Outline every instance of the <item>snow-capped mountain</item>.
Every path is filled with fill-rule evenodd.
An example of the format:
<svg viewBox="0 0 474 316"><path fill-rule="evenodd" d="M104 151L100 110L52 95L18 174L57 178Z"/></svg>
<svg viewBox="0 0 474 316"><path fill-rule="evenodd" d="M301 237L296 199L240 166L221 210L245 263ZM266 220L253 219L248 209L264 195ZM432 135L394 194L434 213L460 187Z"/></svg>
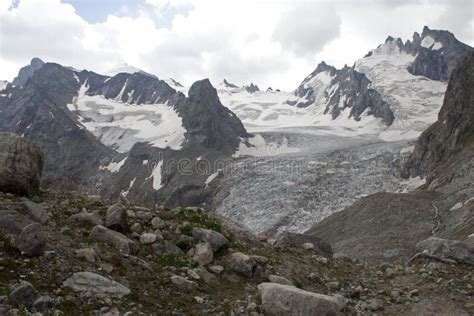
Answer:
<svg viewBox="0 0 474 316"><path fill-rule="evenodd" d="M155 76L134 71L130 73L122 71L111 77L84 70L80 71L57 64L41 62L41 67L28 66L22 69L20 85L16 86L8 85L0 96L0 130L15 132L41 146L46 154L44 174L47 183L56 187L64 187L64 182L76 189L80 188L115 199L121 195L133 201L154 205L159 199L157 195L158 191L167 191L166 198L177 204L186 204L196 200L190 192L195 188L201 197L208 174L195 175L195 170L189 166L188 179L182 178L177 171L177 157L185 157L195 163L198 157L211 152L210 161L223 157L229 157L239 148L241 141L250 137L237 116L220 103L217 93L208 80L201 80L191 86L186 97ZM187 194L182 194L184 185ZM216 172L211 167L208 172ZM31 64L38 63L35 58Z"/></svg>
<svg viewBox="0 0 474 316"><path fill-rule="evenodd" d="M385 140L413 139L435 121L443 100L450 72L465 58L472 48L460 42L450 32L433 30L425 27L421 35L415 33L412 41L404 41L392 37L360 59L351 67L346 66L339 69L321 62L313 72L305 78L294 92L278 92L271 90L250 93L244 89L223 84L219 86L218 90L222 103L234 111L250 131L265 131L293 127L314 127L323 129L322 133L330 133L355 136L365 134L376 135Z"/></svg>

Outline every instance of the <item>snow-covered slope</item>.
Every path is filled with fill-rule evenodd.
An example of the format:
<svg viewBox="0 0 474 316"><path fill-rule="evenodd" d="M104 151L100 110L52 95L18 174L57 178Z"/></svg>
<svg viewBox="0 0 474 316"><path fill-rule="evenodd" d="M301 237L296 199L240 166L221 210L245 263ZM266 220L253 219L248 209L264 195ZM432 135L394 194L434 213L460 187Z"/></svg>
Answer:
<svg viewBox="0 0 474 316"><path fill-rule="evenodd" d="M5 80L0 80L0 91L4 90L9 82Z"/></svg>
<svg viewBox="0 0 474 316"><path fill-rule="evenodd" d="M184 135L186 130L182 125L182 121L175 110L166 104L141 104L143 105L130 104L122 102L120 96L115 99L107 99L100 95L86 95L88 89L87 82L79 90L78 95L68 107L69 110L78 115L78 121L104 144L120 152L128 152L136 142L149 142L151 145L162 148L181 149L181 145L185 139ZM122 91L126 89L127 82L126 81Z"/></svg>
<svg viewBox="0 0 474 316"><path fill-rule="evenodd" d="M355 66L356 70L363 73L371 80L373 88L382 94L383 98L389 103L395 118L392 124L388 129L381 133L380 137L385 140L395 140L416 138L431 124L436 120L447 86L446 82L431 80L422 76L416 76L409 73L408 68L415 59L416 55L406 52L400 39L389 38L385 43L369 53L368 56L356 61Z"/></svg>
<svg viewBox="0 0 474 316"><path fill-rule="evenodd" d="M307 107L300 107L288 104L288 100L295 100L294 92L267 91L259 91L252 93L247 92L245 88L238 87L234 88L221 84L218 87L218 92L221 102L235 113L240 119L248 131L252 133L271 131L276 131L290 128L309 129L313 134L316 126L318 134L335 134L345 136L357 136L369 134L373 135L378 133L387 127L382 120L371 115L367 112L361 114L359 120L354 120L351 116L351 112L350 108L343 109L339 115L333 119L331 113L326 113L326 106L322 104L313 104ZM314 78L309 84L327 89L327 83L330 77L330 73L324 73ZM319 81L324 79L324 83Z"/></svg>

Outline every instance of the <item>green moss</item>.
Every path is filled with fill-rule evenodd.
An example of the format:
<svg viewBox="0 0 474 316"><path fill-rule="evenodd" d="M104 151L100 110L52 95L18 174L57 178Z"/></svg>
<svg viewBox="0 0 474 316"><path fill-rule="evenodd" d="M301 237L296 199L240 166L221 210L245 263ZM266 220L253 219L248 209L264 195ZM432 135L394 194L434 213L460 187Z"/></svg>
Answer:
<svg viewBox="0 0 474 316"><path fill-rule="evenodd" d="M211 217L207 214L201 209L189 208L183 209L177 209L169 211L163 211L159 214L161 218L167 220L173 220L182 222L186 221L190 223L192 227L199 227L209 229L222 233L223 229L222 225L216 220Z"/></svg>
<svg viewBox="0 0 474 316"><path fill-rule="evenodd" d="M165 255L161 256L157 256L157 262L158 263L163 266L167 266L182 267L189 266L190 264L186 257L178 255Z"/></svg>

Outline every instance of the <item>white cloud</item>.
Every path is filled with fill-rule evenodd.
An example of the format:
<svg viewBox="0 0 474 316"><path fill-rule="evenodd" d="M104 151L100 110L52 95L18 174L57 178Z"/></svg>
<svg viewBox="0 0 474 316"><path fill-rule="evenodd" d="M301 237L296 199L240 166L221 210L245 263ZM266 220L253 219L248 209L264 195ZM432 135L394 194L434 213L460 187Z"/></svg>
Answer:
<svg viewBox="0 0 474 316"><path fill-rule="evenodd" d="M280 42L283 46L292 50L296 55L301 56L313 55L323 49L325 45L338 37L340 32L341 20L333 5L327 3L315 2L298 2L293 6L281 17L276 26L273 34L273 38Z"/></svg>
<svg viewBox="0 0 474 316"><path fill-rule="evenodd" d="M465 9L473 6L467 1L459 5L442 0L396 1L351 1L261 0L176 0L145 0L132 17L122 9L119 16L111 14L103 23L89 23L75 12L73 5L63 3L59 0L21 0L18 7L9 9L13 1L0 0L0 78L11 80L20 68L34 56L71 66L103 71L118 63L126 62L147 71L165 77L172 77L187 84L208 76L215 84L224 77L239 84L245 84L252 81L263 87L271 86L275 88L293 89L322 59L339 67L346 63L350 64L383 41L389 35L409 38L414 31L420 31L424 25L448 29L472 45L472 10Z"/></svg>

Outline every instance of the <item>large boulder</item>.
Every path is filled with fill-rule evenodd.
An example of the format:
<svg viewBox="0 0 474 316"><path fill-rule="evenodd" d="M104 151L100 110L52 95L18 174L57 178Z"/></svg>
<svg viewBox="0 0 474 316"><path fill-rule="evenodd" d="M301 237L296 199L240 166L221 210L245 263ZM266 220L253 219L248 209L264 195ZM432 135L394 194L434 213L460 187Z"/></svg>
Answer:
<svg viewBox="0 0 474 316"><path fill-rule="evenodd" d="M32 307L34 303L39 296L38 292L32 284L26 281L20 281L20 283L15 286L9 295L9 301L12 305L17 306L24 306L28 308Z"/></svg>
<svg viewBox="0 0 474 316"><path fill-rule="evenodd" d="M124 206L120 203L116 203L116 204L111 205L107 210L105 225L107 227L114 230L122 232L127 232L128 230L127 213Z"/></svg>
<svg viewBox="0 0 474 316"><path fill-rule="evenodd" d="M276 315L280 316L283 315L342 315L341 311L344 307L344 304L336 298L331 296L305 291L292 286L270 283L261 283L258 287L262 302L262 309L265 315L269 316Z"/></svg>
<svg viewBox="0 0 474 316"><path fill-rule="evenodd" d="M16 247L25 255L34 257L37 256L41 256L44 254L46 243L46 236L44 231L43 226L37 223L32 223L24 228L20 234L16 239Z"/></svg>
<svg viewBox="0 0 474 316"><path fill-rule="evenodd" d="M125 254L134 254L138 251L139 247L137 243L133 241L124 235L118 232L112 230L100 225L98 225L93 227L91 231L90 236L97 241L105 243L113 247L121 252Z"/></svg>
<svg viewBox="0 0 474 316"><path fill-rule="evenodd" d="M94 273L88 272L79 272L75 273L65 281L64 280L63 286L71 288L73 291L80 292L84 295L92 297L100 297L105 298L109 297L116 298L121 298L126 295L130 294L130 289L115 281Z"/></svg>
<svg viewBox="0 0 474 316"><path fill-rule="evenodd" d="M12 133L2 133L0 135L0 191L7 192L19 195L31 195L37 193L39 189L44 157L42 151L39 147L17 135Z"/></svg>
<svg viewBox="0 0 474 316"><path fill-rule="evenodd" d="M229 241L226 237L219 233L215 231L207 229L201 228L193 228L192 233L193 237L201 241L210 243L213 251L215 252L222 248L223 247L228 245Z"/></svg>
<svg viewBox="0 0 474 316"><path fill-rule="evenodd" d="M20 234L24 228L32 223L32 221L26 217L17 212L13 210L0 210L0 232L6 234L15 236Z"/></svg>
<svg viewBox="0 0 474 316"><path fill-rule="evenodd" d="M275 246L282 248L286 248L290 247L299 248L303 249L310 250L316 254L329 258L333 257L333 253L331 245L327 242L313 235L307 234L302 234L286 232L279 236ZM311 243L311 247L307 246Z"/></svg>
<svg viewBox="0 0 474 316"><path fill-rule="evenodd" d="M46 224L49 220L49 216L47 212L43 209L41 205L37 204L26 198L22 199L22 205L29 217L38 222L42 224Z"/></svg>
<svg viewBox="0 0 474 316"><path fill-rule="evenodd" d="M427 254L441 258L454 260L460 263L474 265L474 247L472 244L464 243L459 241L439 238L435 237L430 237L416 244L416 248L418 251L427 253Z"/></svg>

